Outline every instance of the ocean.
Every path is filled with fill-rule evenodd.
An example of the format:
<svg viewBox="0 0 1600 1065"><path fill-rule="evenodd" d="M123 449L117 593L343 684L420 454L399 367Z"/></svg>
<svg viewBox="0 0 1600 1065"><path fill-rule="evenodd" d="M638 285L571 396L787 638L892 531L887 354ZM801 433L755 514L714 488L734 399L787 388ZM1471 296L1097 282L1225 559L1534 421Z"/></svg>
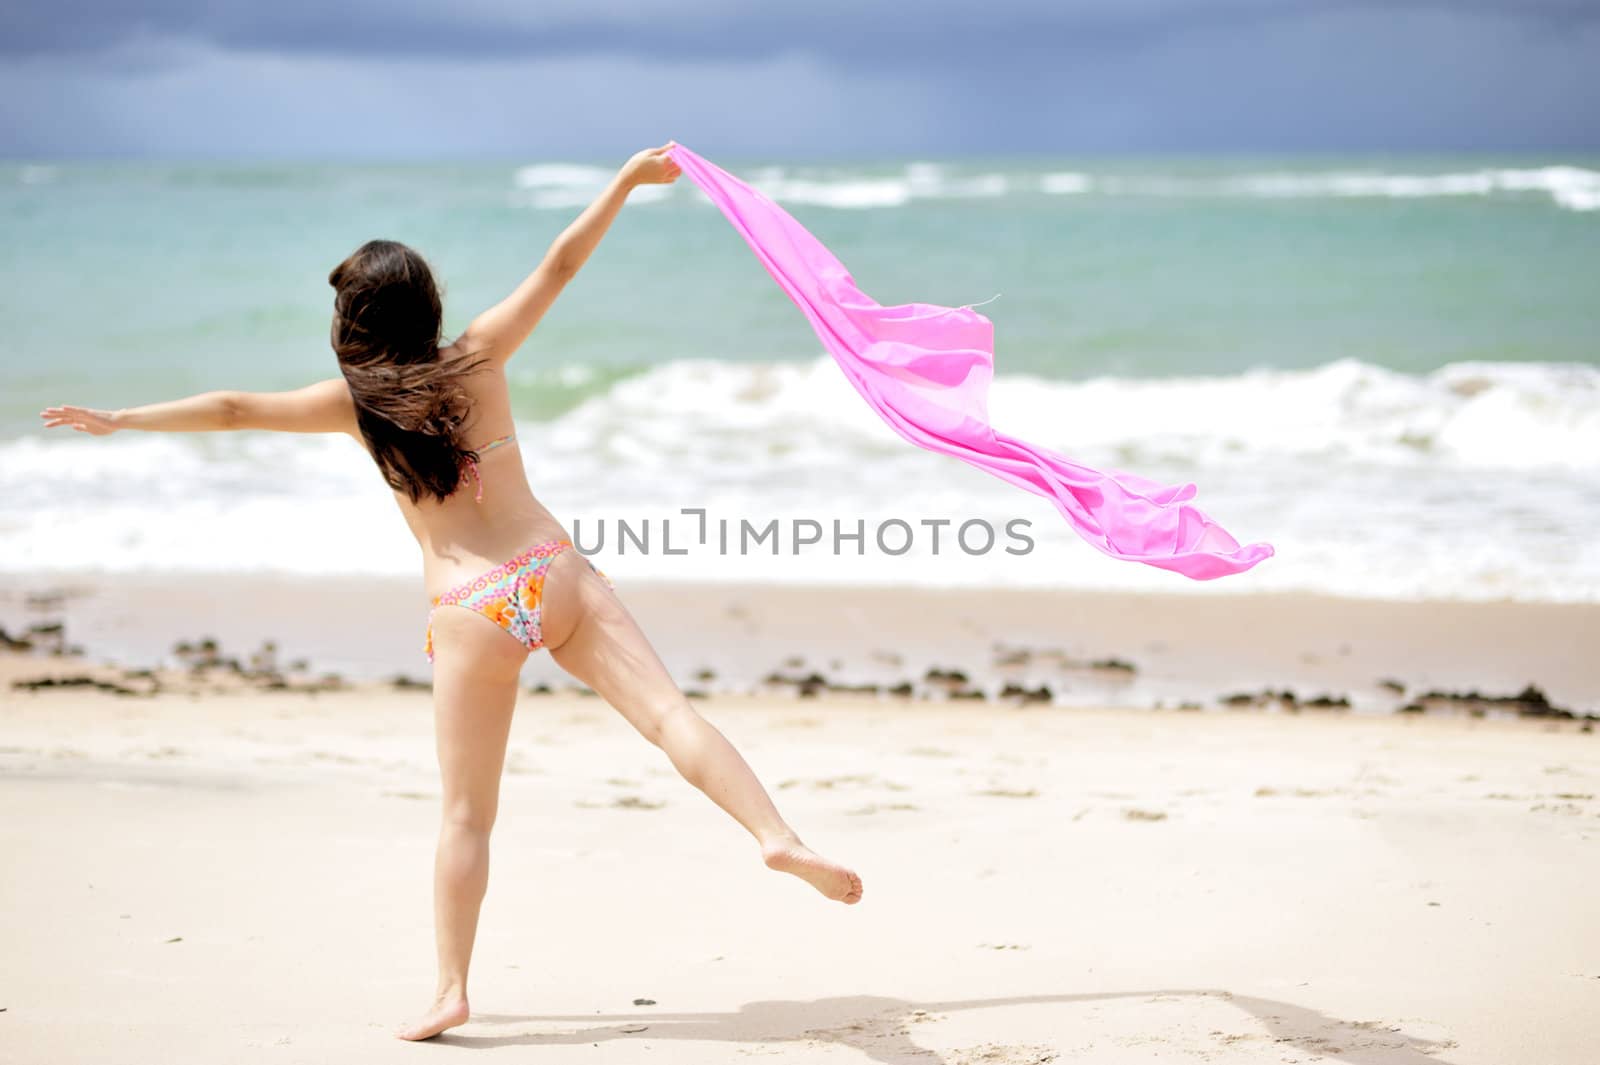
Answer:
<svg viewBox="0 0 1600 1065"><path fill-rule="evenodd" d="M715 159L770 193L841 257L863 289L884 303L979 304L996 325L995 425L1087 464L1199 485L1198 503L1243 542L1268 540L1279 553L1250 573L1204 584L1103 556L1071 534L1048 503L897 439L850 390L803 320L723 220L689 184L638 190L609 236L510 367L521 440L535 490L617 578L1116 589L1205 594L1312 592L1375 598L1600 602L1600 159L920 160L841 164ZM208 389L287 389L337 373L328 344L330 267L366 238L404 239L428 256L445 287L447 336L515 285L610 172L581 162L437 165L8 163L0 171L0 573L175 571L416 575L417 553L372 465L352 440L255 434L82 436L36 428L42 405L126 406ZM741 522L778 535L739 549Z"/></svg>

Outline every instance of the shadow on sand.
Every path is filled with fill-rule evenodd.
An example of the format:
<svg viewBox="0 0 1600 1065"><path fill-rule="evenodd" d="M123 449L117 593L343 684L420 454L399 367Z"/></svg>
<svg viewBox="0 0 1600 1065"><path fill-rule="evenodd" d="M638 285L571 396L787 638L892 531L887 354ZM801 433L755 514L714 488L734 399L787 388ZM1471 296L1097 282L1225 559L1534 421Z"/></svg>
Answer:
<svg viewBox="0 0 1600 1065"><path fill-rule="evenodd" d="M919 1045L915 1037L921 1024L949 1011L1141 998L1153 1000L1208 997L1231 1005L1254 1017L1273 1042L1351 1065L1451 1065L1434 1052L1455 1045L1408 1036L1383 1022L1343 1020L1287 1002L1232 994L1224 990L1163 989L1143 991L1023 996L919 1002L870 995L813 1000L749 1002L734 1013L673 1013L651 1012L581 1015L474 1015L474 1021L495 1024L584 1024L563 1032L494 1034L447 1033L437 1041L467 1047L583 1045L618 1040L686 1040L751 1044L840 1045L858 1050L868 1059L886 1065L957 1065L937 1051ZM1017 1046L1009 1057L1003 1040L995 1040L983 1060L1031 1063L1053 1060L1047 1048ZM1079 1027L1072 1035L1077 1042L1094 1034Z"/></svg>

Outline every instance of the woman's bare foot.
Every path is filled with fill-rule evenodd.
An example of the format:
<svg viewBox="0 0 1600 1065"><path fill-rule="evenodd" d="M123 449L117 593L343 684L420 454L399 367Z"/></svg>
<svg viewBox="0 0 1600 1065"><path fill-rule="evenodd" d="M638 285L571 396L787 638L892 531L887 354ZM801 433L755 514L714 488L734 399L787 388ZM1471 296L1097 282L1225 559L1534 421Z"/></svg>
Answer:
<svg viewBox="0 0 1600 1065"><path fill-rule="evenodd" d="M413 1022L395 1029L395 1035L399 1038L413 1041L430 1039L448 1029L464 1023L468 1020L470 1011L467 999L461 993L447 992L439 995L432 1006L424 1015Z"/></svg>
<svg viewBox="0 0 1600 1065"><path fill-rule="evenodd" d="M859 876L844 866L824 858L796 839L788 839L765 844L762 849L764 862L771 869L792 874L809 883L829 899L854 904L861 900L863 889Z"/></svg>

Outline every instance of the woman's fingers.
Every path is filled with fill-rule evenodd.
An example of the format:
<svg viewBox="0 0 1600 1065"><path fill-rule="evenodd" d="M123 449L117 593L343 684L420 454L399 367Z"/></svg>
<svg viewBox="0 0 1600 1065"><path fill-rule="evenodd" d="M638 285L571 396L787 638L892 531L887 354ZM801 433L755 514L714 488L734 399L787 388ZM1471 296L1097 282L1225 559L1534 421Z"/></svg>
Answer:
<svg viewBox="0 0 1600 1065"><path fill-rule="evenodd" d="M100 435L111 431L106 412L93 409L71 406L46 407L39 415L44 421L44 428L66 427L76 431Z"/></svg>

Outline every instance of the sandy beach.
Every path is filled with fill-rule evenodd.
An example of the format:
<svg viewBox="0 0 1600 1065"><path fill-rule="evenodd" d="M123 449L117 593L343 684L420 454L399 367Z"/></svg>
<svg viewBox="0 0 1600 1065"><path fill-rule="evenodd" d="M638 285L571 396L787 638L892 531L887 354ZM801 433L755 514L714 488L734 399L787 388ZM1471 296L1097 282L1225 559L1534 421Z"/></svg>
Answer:
<svg viewBox="0 0 1600 1065"><path fill-rule="evenodd" d="M858 866L867 887L862 904L846 909L762 868L753 843L596 698L570 691L525 695L516 714L471 994L475 1020L429 1045L400 1044L387 1031L425 1004L432 982L430 862L438 808L428 692L377 680L274 677L247 664L145 670L34 650L0 653L0 791L7 856L0 1062L406 1062L491 1048L539 1061L1002 1063L1073 1061L1357 1062L1366 1065L1591 1065L1600 1000L1600 751L1589 720L1495 712L1398 713L1240 703L1192 710L959 697L919 671L947 649L906 650L900 671L920 678L911 697L774 684L759 694L709 693L700 706L743 750L807 841ZM57 636L68 644L118 622L89 598ZM1441 613L1457 636L1526 631L1471 612ZM1576 660L1565 675L1524 676L1571 700L1589 678ZM14 592L6 624L64 610ZM1578 610L1542 633L1582 634L1593 616ZM1123 654L1151 671L1152 653L1109 645L1070 653ZM1460 655L1462 684L1502 666ZM1363 632L1345 655L1369 674ZM804 670L828 652L792 643ZM709 593L692 599L709 616L727 605ZM747 621L770 636L778 612ZM237 617L271 617L265 598ZM175 635L146 617L150 641Z"/></svg>
<svg viewBox="0 0 1600 1065"><path fill-rule="evenodd" d="M9 4L0 22L0 370L0 1065L764 1065L1600 1065L1600 142L1600 1L1438 3L693 4L446 5L134 4ZM690 713L569 547L603 572L686 698L741 751L779 808ZM443 795L429 654L441 653ZM486 786L514 702L498 807Z"/></svg>

